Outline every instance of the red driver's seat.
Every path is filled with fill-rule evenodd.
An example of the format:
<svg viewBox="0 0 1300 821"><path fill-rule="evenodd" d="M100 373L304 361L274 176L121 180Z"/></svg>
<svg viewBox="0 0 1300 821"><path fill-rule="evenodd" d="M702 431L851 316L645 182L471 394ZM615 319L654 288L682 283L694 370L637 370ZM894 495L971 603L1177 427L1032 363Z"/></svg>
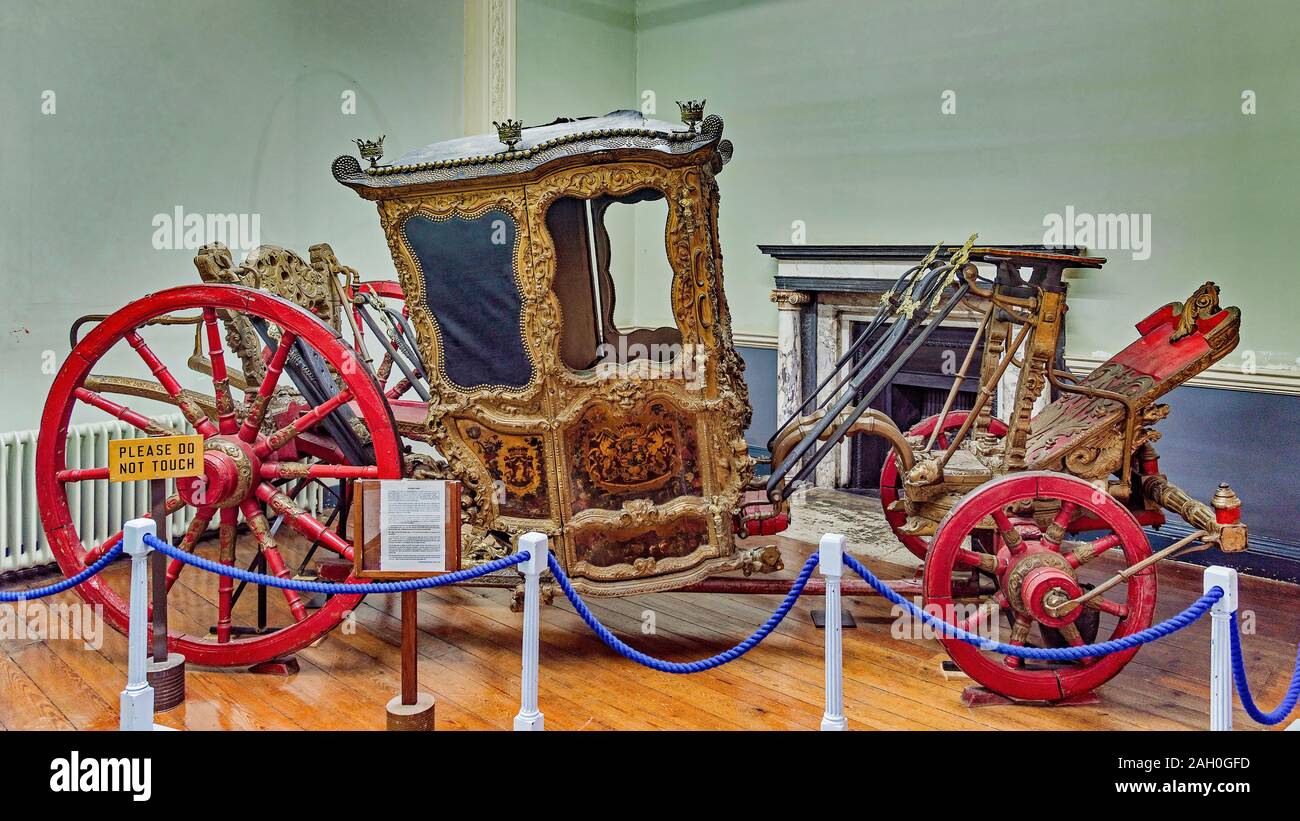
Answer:
<svg viewBox="0 0 1300 821"><path fill-rule="evenodd" d="M1158 398L1198 374L1228 354L1238 343L1240 314L1236 307L1218 308L1218 287L1207 281L1186 304L1176 302L1165 305L1135 326L1142 336L1080 380L1079 385L1134 397L1138 409L1148 407ZM1065 392L1034 418L1026 448L1026 468L1033 470L1065 470L1068 457L1089 462L1089 475L1099 476L1118 471L1128 455L1109 451L1105 444L1113 442L1115 429L1123 424L1124 406L1117 400Z"/></svg>

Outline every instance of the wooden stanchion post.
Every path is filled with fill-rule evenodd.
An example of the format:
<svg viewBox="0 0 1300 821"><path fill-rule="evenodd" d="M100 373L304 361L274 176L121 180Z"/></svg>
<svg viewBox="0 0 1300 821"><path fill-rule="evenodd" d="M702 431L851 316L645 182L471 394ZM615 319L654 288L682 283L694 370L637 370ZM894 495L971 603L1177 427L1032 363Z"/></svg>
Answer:
<svg viewBox="0 0 1300 821"><path fill-rule="evenodd" d="M441 480L360 480L353 483L349 516L354 546L354 574L359 578L392 581L432 577L460 570L461 522L460 483ZM401 691L386 704L388 730L433 730L435 726L435 700L432 694L418 690L418 590L401 591Z"/></svg>
<svg viewBox="0 0 1300 821"><path fill-rule="evenodd" d="M432 731L435 727L436 704L432 694L418 692L418 640L417 591L405 591L401 594L401 692L387 703L387 729L398 731Z"/></svg>
<svg viewBox="0 0 1300 821"><path fill-rule="evenodd" d="M169 559L163 554L154 550L151 555L153 628L151 659L147 668L148 681L154 690L154 709L159 712L170 710L182 704L185 699L185 659L182 654L168 652L168 618L166 573ZM166 494L166 479L156 478L149 481L150 488L152 519L155 523L157 538L170 544L169 523L165 508Z"/></svg>

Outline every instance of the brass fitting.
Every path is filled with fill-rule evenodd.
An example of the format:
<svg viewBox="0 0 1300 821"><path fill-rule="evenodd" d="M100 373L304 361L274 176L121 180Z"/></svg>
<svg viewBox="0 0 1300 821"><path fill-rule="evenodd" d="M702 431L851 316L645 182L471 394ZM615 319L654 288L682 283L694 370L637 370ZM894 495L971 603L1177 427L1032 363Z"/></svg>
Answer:
<svg viewBox="0 0 1300 821"><path fill-rule="evenodd" d="M1221 484L1211 500L1220 534L1220 549L1226 553L1241 552L1248 548L1248 534L1246 525L1241 522L1241 500L1225 481Z"/></svg>

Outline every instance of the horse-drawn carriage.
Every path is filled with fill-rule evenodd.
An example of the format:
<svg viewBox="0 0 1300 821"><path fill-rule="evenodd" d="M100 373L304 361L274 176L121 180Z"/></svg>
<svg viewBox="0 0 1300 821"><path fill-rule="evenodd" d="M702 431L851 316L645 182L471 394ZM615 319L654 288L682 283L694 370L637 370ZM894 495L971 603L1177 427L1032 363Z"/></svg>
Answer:
<svg viewBox="0 0 1300 821"><path fill-rule="evenodd" d="M1013 642L1079 643L1094 638L1104 618L1117 636L1149 625L1156 587L1142 524L1159 524L1162 508L1177 511L1225 549L1244 549L1244 531L1226 494L1216 510L1191 500L1159 474L1149 426L1166 413L1154 400L1228 352L1236 341L1238 317L1208 284L1188 305L1168 305L1139 325L1140 340L1085 378L1056 366L1068 267L1097 267L1101 260L962 247L941 261L937 250L904 276L836 370L771 440L771 476L757 478L744 436L751 414L723 287L716 177L732 154L721 120L688 103L680 127L625 112L528 128L501 123L497 135L451 140L381 165L383 141L358 141L369 167L346 155L332 165L335 179L377 204L398 280L365 282L325 245L313 246L308 259L265 245L237 264L224 246L205 246L195 259L203 283L150 294L95 322L57 374L42 420L37 472L46 534L64 572L73 575L103 554L109 544L84 544L67 495L108 476L105 465L69 465L65 434L74 415L105 412L153 436L174 433L143 407L177 410L204 441L204 478L178 481L164 508L193 514L178 544L196 550L215 524L219 561L289 575L350 579L355 556L346 513L356 479L451 478L462 483L462 564L481 563L510 553L517 534L542 530L577 590L588 595L631 595L671 589L744 590L734 575L780 569L779 550L756 542L788 523L790 494L837 442L854 435L882 435L894 449L881 480L886 515L902 542L926 559L923 587L927 605L974 602L973 628L1010 613ZM205 629L173 632L170 645L198 665L249 665L295 651L318 639L358 603L354 595L311 601L282 590L284 627L268 623L265 588L252 595L223 577L208 601L185 600L185 623ZM981 392L975 409L944 412L906 433L870 408L869 373L899 362L959 303L983 305ZM610 213L636 202L661 205L672 324L657 328L619 328ZM1113 675L1131 654L1045 670L1009 665L961 644L948 649L973 678L1009 696L1051 700L1092 688ZM120 629L128 611L114 583L100 575L78 588ZM992 414L992 389L1012 361L1020 368L1019 387L1005 425ZM1123 555L1113 579L1089 586L1078 569L1102 555ZM296 501L307 486L321 485L335 501L314 512ZM1033 419L1030 409L1046 383L1059 397ZM515 588L514 573L478 581ZM184 567L174 561L166 577L170 591ZM982 280L977 263L996 266L995 279ZM1125 602L1103 595L1124 586ZM117 375L126 366L151 376Z"/></svg>

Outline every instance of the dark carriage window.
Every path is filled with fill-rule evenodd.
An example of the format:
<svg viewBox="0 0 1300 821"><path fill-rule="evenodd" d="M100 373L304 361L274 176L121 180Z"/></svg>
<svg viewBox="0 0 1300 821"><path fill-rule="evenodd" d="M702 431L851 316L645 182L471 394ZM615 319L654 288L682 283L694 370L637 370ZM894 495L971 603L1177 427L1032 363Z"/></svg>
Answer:
<svg viewBox="0 0 1300 821"><path fill-rule="evenodd" d="M446 377L458 388L469 389L492 386L521 389L531 382L533 369L522 335L521 321L522 301L514 270L517 235L515 221L503 211L491 210L477 217L437 220L418 214L409 217L402 225L403 236L421 270L426 305L436 323L442 347L440 359Z"/></svg>
<svg viewBox="0 0 1300 821"><path fill-rule="evenodd" d="M562 311L561 359L572 370L586 370L598 364L624 363L645 358L668 363L680 355L682 336L673 319L671 296L673 273L662 243L667 217L667 205L662 192L648 187L622 196L601 195L590 199L563 197L549 205L545 222L556 249L556 269L553 286ZM630 243L634 224L636 232L646 231L655 241L639 243L649 250L637 259L634 289L638 308L653 321L671 323L657 328L638 328L624 333L616 325L615 273L631 274L632 256L639 250ZM630 304L631 291L622 296ZM625 286L634 282L625 276Z"/></svg>

